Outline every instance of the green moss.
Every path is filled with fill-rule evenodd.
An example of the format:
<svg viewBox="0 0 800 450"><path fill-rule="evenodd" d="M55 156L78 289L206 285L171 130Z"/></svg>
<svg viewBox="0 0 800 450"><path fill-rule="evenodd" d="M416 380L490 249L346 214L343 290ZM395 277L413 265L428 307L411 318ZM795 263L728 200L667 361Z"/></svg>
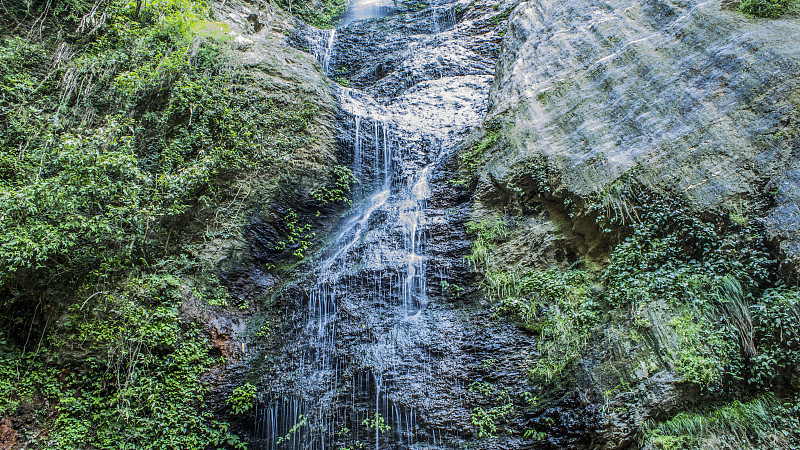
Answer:
<svg viewBox="0 0 800 450"><path fill-rule="evenodd" d="M450 181L451 184L462 186L467 184L472 178L483 161L484 154L486 150L494 146L498 141L500 134L495 130L488 130L482 138L466 150L460 154L461 164L459 169L460 175L459 177Z"/></svg>

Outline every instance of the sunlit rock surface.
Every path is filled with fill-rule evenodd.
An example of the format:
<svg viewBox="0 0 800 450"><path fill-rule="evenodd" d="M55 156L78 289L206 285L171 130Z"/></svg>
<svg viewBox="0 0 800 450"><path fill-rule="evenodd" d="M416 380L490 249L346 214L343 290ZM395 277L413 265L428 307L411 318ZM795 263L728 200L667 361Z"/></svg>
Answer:
<svg viewBox="0 0 800 450"><path fill-rule="evenodd" d="M490 114L507 122L510 145L494 158L489 171L498 179L511 179L535 158L559 176L551 187L562 198L571 195L583 197L600 192L626 172L646 186L686 198L698 211L738 208L760 212L766 219L767 228L786 263L796 263L800 252L800 223L798 165L800 142L797 126L800 106L800 23L795 19L776 20L750 19L735 11L723 9L719 1L526 1L513 12L490 101Z"/></svg>

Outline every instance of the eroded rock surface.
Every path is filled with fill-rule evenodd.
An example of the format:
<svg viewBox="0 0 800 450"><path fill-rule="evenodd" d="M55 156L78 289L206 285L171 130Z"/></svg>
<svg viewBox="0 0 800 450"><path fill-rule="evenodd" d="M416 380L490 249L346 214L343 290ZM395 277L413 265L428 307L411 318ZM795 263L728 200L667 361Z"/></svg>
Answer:
<svg viewBox="0 0 800 450"><path fill-rule="evenodd" d="M552 190L564 198L570 195L584 197L601 192L627 172L643 185L687 199L699 212L761 205L766 214L768 231L788 264L798 260L800 218L796 161L800 150L797 116L800 103L800 24L796 19L770 20L751 19L722 7L719 1L656 1L523 2L510 17L510 25L491 98L491 115L506 121L509 145L494 157L490 170L498 179L509 180L528 168L531 161L558 176L550 181Z"/></svg>

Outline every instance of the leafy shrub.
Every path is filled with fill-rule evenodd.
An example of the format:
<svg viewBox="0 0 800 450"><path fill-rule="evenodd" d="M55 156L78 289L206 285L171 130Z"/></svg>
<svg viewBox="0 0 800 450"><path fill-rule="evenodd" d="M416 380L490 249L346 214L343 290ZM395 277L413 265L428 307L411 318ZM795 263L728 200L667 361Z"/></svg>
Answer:
<svg viewBox="0 0 800 450"><path fill-rule="evenodd" d="M230 406L235 415L248 411L253 405L253 400L256 394L256 387L249 383L245 383L245 384L234 389L230 396L226 399L226 403Z"/></svg>
<svg viewBox="0 0 800 450"><path fill-rule="evenodd" d="M775 262L770 256L758 224L750 223L725 230L699 218L685 205L680 202L653 195L643 195L643 203L638 212L639 222L632 226L632 233L613 249L605 275L607 281L606 298L611 305L622 307L649 303L657 299L662 299L675 306L695 303L704 304L709 302L707 294L714 291L713 285L724 276L731 277L745 286L760 286L768 283L772 275Z"/></svg>
<svg viewBox="0 0 800 450"><path fill-rule="evenodd" d="M754 326L753 333L754 344L757 352L748 362L748 382L754 387L762 389L782 389L792 385L797 378L796 371L800 364L800 304L800 289L778 288L767 290L757 303L751 307Z"/></svg>
<svg viewBox="0 0 800 450"><path fill-rule="evenodd" d="M766 18L777 18L786 13L792 4L792 0L742 0L739 7L741 12L752 16Z"/></svg>
<svg viewBox="0 0 800 450"><path fill-rule="evenodd" d="M507 420L508 415L512 410L514 406L507 390L500 391L497 395L493 395L497 390L491 387L491 391L486 390L487 388L483 386L481 391L483 395L488 397L491 395L493 403L500 403L494 406L485 408L480 406L473 408L470 419L473 425L477 428L479 438L492 437L498 433L500 425Z"/></svg>
<svg viewBox="0 0 800 450"><path fill-rule="evenodd" d="M348 196L353 185L358 182L351 169L346 166L340 165L335 165L330 170L330 182L326 185L311 192L311 196L321 204L324 205L344 201L342 202L352 203Z"/></svg>

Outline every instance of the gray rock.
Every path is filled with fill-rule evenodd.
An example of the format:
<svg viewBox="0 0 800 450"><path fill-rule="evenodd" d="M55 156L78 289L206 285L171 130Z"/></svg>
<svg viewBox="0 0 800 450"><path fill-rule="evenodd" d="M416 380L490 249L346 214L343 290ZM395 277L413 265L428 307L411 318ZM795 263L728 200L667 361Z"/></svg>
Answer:
<svg viewBox="0 0 800 450"><path fill-rule="evenodd" d="M500 180L510 180L529 167L525 163L539 160L552 175L549 188L563 199L569 195L585 197L598 193L631 169L637 168L636 179L644 185L682 197L698 211L720 211L737 202L774 204L768 215L767 228L787 263L798 261L800 246L796 161L800 147L796 126L800 80L800 23L796 20L755 20L721 8L720 1L569 1L561 2L529 1L521 4L512 15L490 100L490 116L504 120L509 146L497 151L486 170Z"/></svg>

